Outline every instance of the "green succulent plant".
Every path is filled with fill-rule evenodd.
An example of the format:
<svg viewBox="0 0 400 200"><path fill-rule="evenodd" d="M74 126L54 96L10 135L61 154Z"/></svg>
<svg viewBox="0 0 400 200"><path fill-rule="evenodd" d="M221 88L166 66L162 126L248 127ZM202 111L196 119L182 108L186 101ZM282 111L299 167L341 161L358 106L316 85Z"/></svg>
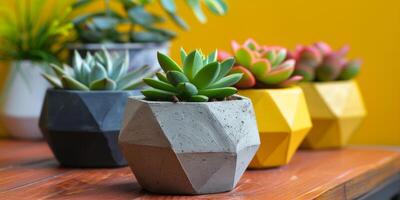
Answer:
<svg viewBox="0 0 400 200"><path fill-rule="evenodd" d="M287 55L287 51L285 48L276 46L262 46L258 44L252 39L248 39L242 46L235 41L232 41L233 56L235 57L236 61L235 65L232 69L232 73L240 72L244 74L242 79L235 86L239 88L248 88L259 87L263 88L274 87L281 87L293 84L301 79L301 76L297 76L291 77L294 70L295 63L295 59L288 59ZM231 56L228 52L220 52L219 58L222 59Z"/></svg>
<svg viewBox="0 0 400 200"><path fill-rule="evenodd" d="M104 10L100 10L90 13L85 12L85 14L79 16L74 19L74 24L80 41L84 43L93 43L112 42L116 43L127 42L161 42L169 40L175 37L175 33L165 29L160 29L158 25L166 20L163 16L153 13L148 12L146 6L156 3L156 0L102 0L104 3ZM204 3L208 9L213 13L217 15L224 15L227 11L228 7L224 0L185 0L185 2L194 13L201 23L207 22L201 7ZM177 15L177 7L174 0L157 0L168 17L180 27L188 30L188 26L184 20ZM76 11L94 2L98 2L100 0L79 0L72 6ZM111 5L111 3L123 8L122 10L113 9L117 7ZM125 26L125 31L120 28Z"/></svg>
<svg viewBox="0 0 400 200"><path fill-rule="evenodd" d="M217 62L217 50L206 56L199 50L192 51L188 54L181 48L181 55L182 67L178 65L175 61L166 55L159 52L157 55L158 61L164 73L155 73L158 79L145 78L144 82L153 88L142 90L142 94L149 100L160 101L158 100L172 101L206 102L216 100L222 100L238 92L237 89L231 86L237 83L242 77L241 73L232 74L228 75L234 63L234 58L228 58L221 62Z"/></svg>
<svg viewBox="0 0 400 200"><path fill-rule="evenodd" d="M55 89L76 90L82 90L86 91L93 90L132 90L137 88L142 85L142 79L148 77L154 76L156 70L145 66L139 68L130 72L128 71L129 59L129 55L126 51L125 54L110 54L106 49L93 55L88 52L85 58L82 58L79 53L75 50L72 67L65 64L62 66L52 64L50 66L56 76L46 73L42 75Z"/></svg>
<svg viewBox="0 0 400 200"><path fill-rule="evenodd" d="M296 51L292 53L292 57L296 60L295 72L293 73L296 75L300 75L304 77L303 81L307 82L312 81L324 81L345 80L349 80L353 78L359 74L360 70L361 61L358 59L353 60L349 60L345 58L346 55L349 50L348 46L343 47L337 51L332 50L332 48L326 43L322 42L318 42L312 45L306 46L302 45L297 47Z"/></svg>

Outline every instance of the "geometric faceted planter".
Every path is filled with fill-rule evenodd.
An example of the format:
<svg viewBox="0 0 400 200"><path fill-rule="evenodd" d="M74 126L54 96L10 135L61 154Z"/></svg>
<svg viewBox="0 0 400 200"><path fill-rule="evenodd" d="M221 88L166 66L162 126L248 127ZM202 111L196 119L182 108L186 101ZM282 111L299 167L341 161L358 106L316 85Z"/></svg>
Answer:
<svg viewBox="0 0 400 200"><path fill-rule="evenodd" d="M40 128L54 155L62 166L69 167L115 167L127 165L118 145L118 137L123 117L124 110L128 97L132 95L137 95L139 91L91 91L55 90L51 89L47 91L40 120Z"/></svg>
<svg viewBox="0 0 400 200"><path fill-rule="evenodd" d="M1 96L1 113L0 115L1 121L7 131L12 137L20 139L41 139L42 137L38 124L43 101L46 91L50 86L48 82L41 76L46 70L48 65L43 63L26 60L27 61L20 61L12 62L10 68Z"/></svg>
<svg viewBox="0 0 400 200"><path fill-rule="evenodd" d="M252 103L246 98L237 96L236 100L209 102L200 103L196 102L180 102L176 103L142 100L142 97L130 97L127 105L124 122L119 139L124 155L128 162L140 185L145 189L151 192L166 194L202 194L223 192L232 190L238 182L258 148L260 144Z"/></svg>
<svg viewBox="0 0 400 200"><path fill-rule="evenodd" d="M303 148L315 149L334 148L339 148L345 146L354 132L359 128L366 115L366 111L363 102L362 97L356 82L354 81L333 81L335 82L312 83L306 83L300 84L305 94L314 126L304 141L302 145Z"/></svg>
<svg viewBox="0 0 400 200"><path fill-rule="evenodd" d="M268 89L253 89L239 90L239 94L247 97L251 99L255 110L260 137L261 145L253 160L250 164L249 168L267 168L280 166L289 163L292 157L309 131L312 126L308 110L302 90L298 87L289 87L291 88Z"/></svg>

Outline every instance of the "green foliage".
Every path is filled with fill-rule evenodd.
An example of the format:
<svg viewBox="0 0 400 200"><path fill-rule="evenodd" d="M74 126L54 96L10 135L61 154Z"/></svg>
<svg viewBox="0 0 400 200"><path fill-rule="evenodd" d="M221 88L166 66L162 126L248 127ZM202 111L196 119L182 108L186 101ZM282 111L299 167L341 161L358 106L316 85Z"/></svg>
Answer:
<svg viewBox="0 0 400 200"><path fill-rule="evenodd" d="M176 62L166 55L161 53L157 55L159 63L164 72L165 73L156 73L158 79L145 78L144 82L153 88L142 90L143 95L149 100L181 101L200 102L205 102L216 99L217 100L221 100L236 93L237 89L231 86L235 84L241 79L242 75L241 73L227 75L234 63L234 58L229 58L221 62L217 62L217 50L206 56L199 50L192 51L188 54L181 48L181 59L184 67L179 66Z"/></svg>
<svg viewBox="0 0 400 200"><path fill-rule="evenodd" d="M0 59L7 60L28 60L41 61L56 62L58 57L64 46L65 39L73 25L67 18L72 9L69 6L69 0L59 0L55 1L43 0L14 0L10 1L2 0L0 4Z"/></svg>
<svg viewBox="0 0 400 200"><path fill-rule="evenodd" d="M148 12L145 7L156 2L154 0L103 0L106 9L90 13L86 13L75 18L74 23L80 41L84 43L93 43L112 42L116 43L129 42L161 42L169 40L175 37L175 33L168 30L157 28L157 25L165 21L164 17L155 13ZM219 15L223 15L227 12L228 8L224 0L185 0L188 7L192 10L199 21L203 23L207 21L200 4L204 3L209 10L214 14ZM157 0L168 17L180 27L188 30L188 26L184 20L177 15L177 8L174 0ZM79 9L99 0L78 0L73 6L74 9ZM113 8L110 3L115 3L124 9L122 13ZM129 27L128 30L123 31L119 28L122 26Z"/></svg>
<svg viewBox="0 0 400 200"><path fill-rule="evenodd" d="M299 46L293 54L292 56L296 59L295 75L300 75L304 77L303 81L307 82L312 81L325 81L344 80L348 80L352 79L358 75L360 70L361 62L360 60L349 60L345 58L346 55L349 50L349 46L345 46L337 51L333 51L331 47L326 43L322 42L318 42L314 44L307 46Z"/></svg>
<svg viewBox="0 0 400 200"><path fill-rule="evenodd" d="M111 54L106 50L101 51L103 52L93 54L88 53L84 59L75 51L72 68L66 65L60 66L52 64L51 67L55 75L55 76L48 74L43 74L44 78L57 89L74 90L83 90L87 91L92 90L132 90L137 88L142 85L143 78L154 76L155 71L146 66L142 67L128 73L129 58L129 54L127 53L119 55L115 54Z"/></svg>

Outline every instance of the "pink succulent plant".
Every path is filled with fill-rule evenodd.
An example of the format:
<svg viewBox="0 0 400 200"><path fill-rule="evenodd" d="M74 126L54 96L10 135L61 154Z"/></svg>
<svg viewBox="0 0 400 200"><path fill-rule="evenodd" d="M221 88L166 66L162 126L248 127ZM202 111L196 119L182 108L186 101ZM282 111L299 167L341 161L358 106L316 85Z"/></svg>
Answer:
<svg viewBox="0 0 400 200"><path fill-rule="evenodd" d="M348 80L353 78L359 73L360 69L361 61L359 60L349 60L345 58L350 48L347 44L340 49L335 52L327 43L323 42L318 42L314 44L309 46L305 46L301 45L297 47L295 51L290 54L290 57L296 60L295 70L293 74L294 76L299 75L303 77L303 81L325 81L344 80Z"/></svg>
<svg viewBox="0 0 400 200"><path fill-rule="evenodd" d="M241 72L243 75L242 79L236 84L236 87L241 88L266 87L282 87L294 84L303 78L300 76L292 76L295 68L295 59L288 59L287 49L279 46L271 46L259 45L254 39L248 39L242 45L233 40L231 44L233 55L223 51L219 51L218 59L223 60L223 59L231 56L235 57L236 61L235 65L232 69L231 73Z"/></svg>

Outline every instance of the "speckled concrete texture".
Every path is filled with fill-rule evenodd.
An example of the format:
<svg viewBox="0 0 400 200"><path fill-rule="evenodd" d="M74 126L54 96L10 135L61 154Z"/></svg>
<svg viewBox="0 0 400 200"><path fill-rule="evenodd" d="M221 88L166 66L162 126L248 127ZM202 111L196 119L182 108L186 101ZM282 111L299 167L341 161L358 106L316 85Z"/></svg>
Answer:
<svg viewBox="0 0 400 200"><path fill-rule="evenodd" d="M181 102L177 103L148 101L142 100L142 97L130 97L126 108L124 121L119 138L123 153L141 186L150 192L169 194L202 194L224 192L234 188L256 152L260 144L257 126L253 109L251 102L246 98L228 101L200 103L188 102Z"/></svg>

